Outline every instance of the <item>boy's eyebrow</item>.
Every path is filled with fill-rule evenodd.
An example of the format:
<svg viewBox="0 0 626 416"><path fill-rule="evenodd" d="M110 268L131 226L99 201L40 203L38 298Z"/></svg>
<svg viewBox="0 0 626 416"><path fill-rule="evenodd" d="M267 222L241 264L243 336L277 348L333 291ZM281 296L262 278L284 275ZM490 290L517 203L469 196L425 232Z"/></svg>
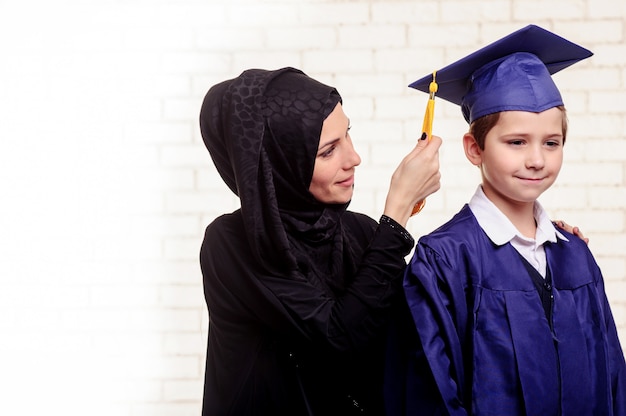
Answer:
<svg viewBox="0 0 626 416"><path fill-rule="evenodd" d="M533 136L533 134L524 132L517 132L513 131L513 132L503 134L499 137L507 138L512 136L515 137L526 137ZM559 131L559 133L550 134L543 137L549 137L547 138L554 137L563 137L563 133Z"/></svg>

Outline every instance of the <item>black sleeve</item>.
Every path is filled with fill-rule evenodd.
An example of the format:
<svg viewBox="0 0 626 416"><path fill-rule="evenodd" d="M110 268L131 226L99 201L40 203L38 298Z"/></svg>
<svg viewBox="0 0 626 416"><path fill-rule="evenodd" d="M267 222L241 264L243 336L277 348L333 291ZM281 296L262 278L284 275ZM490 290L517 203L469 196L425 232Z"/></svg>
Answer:
<svg viewBox="0 0 626 416"><path fill-rule="evenodd" d="M357 347L371 338L388 319L391 306L401 290L401 280L405 265L405 257L411 250L413 241L402 226L384 220L380 225L366 216L351 213L346 221L346 226L370 241L363 241L364 250L355 275L345 293L338 297L332 297L305 279L287 279L283 276L273 276L259 271L249 264L251 257L245 243L241 243L242 228L235 222L214 222L207 230L201 252L201 263L205 287L205 294L212 320L219 319L233 323L247 320L259 322L277 331L297 331L307 339L324 342L334 349L349 350Z"/></svg>

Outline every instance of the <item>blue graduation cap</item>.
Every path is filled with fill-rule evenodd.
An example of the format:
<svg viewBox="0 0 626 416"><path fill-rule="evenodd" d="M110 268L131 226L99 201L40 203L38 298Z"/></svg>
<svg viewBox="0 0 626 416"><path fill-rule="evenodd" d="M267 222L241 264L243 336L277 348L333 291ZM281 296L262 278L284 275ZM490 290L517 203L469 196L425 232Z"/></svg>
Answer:
<svg viewBox="0 0 626 416"><path fill-rule="evenodd" d="M550 108L563 104L560 93L553 81L551 75L579 61L592 56L592 52L536 25L529 25L435 72L438 87L437 96L461 106L464 117L470 123L482 116L498 112L516 110L534 112L541 112ZM433 73L410 84L409 86L428 93Z"/></svg>

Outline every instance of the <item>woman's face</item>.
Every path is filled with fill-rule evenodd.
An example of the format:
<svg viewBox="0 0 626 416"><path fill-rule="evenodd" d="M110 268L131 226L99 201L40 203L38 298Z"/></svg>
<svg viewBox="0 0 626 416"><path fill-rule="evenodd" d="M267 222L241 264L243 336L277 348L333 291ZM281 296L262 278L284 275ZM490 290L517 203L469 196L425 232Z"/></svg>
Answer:
<svg viewBox="0 0 626 416"><path fill-rule="evenodd" d="M334 110L324 121L321 133L320 140L315 162L313 175L309 189L312 195L320 202L330 204L345 204L352 199L355 169L361 162L360 156L355 152L349 133L349 120L343 111L341 103L338 103Z"/></svg>

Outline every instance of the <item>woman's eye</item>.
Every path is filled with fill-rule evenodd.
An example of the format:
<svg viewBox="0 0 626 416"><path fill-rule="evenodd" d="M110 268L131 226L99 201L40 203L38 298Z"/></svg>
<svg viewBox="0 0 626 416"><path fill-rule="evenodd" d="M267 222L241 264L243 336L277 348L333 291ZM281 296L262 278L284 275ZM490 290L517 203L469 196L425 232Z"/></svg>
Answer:
<svg viewBox="0 0 626 416"><path fill-rule="evenodd" d="M335 149L335 146L333 146L326 150L319 155L320 157L324 158L328 157L332 155Z"/></svg>

